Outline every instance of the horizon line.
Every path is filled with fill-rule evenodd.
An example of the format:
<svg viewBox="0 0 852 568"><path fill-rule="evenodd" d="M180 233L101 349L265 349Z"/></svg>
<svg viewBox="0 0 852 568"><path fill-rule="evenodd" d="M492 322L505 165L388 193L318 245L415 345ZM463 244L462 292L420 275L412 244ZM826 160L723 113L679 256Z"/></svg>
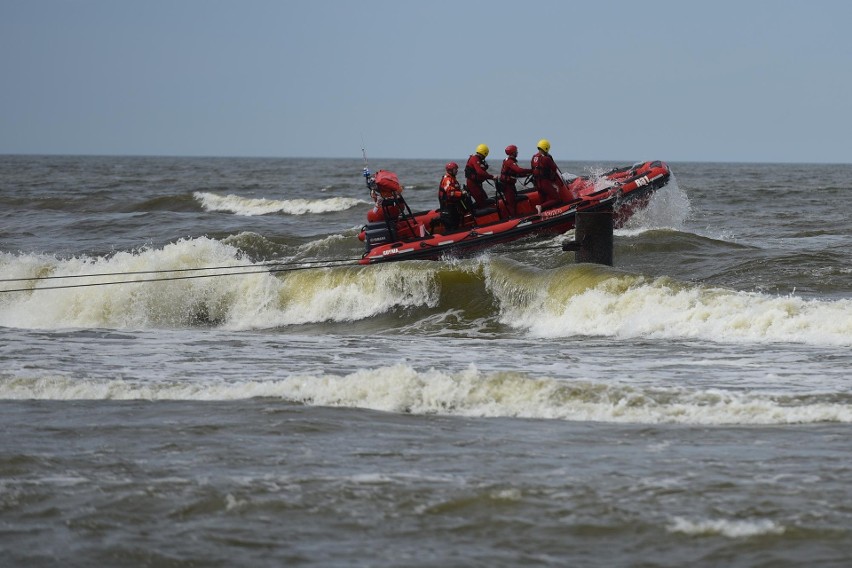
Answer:
<svg viewBox="0 0 852 568"><path fill-rule="evenodd" d="M58 157L101 158L150 158L205 159L282 159L331 160L350 160L362 162L363 156L325 156L241 155L193 154L145 154L123 153L71 153L59 152L53 153L11 152L13 153L0 152L1 157ZM736 164L795 165L852 165L852 162L818 161L770 161L709 159L705 160L687 159L679 159L673 160L661 159L667 163ZM610 158L561 158L554 156L555 160L566 162L590 162L637 163L637 160L629 160ZM370 157L370 161L381 160L432 161L444 161L451 158L446 157L440 158L431 157L421 158L386 157Z"/></svg>

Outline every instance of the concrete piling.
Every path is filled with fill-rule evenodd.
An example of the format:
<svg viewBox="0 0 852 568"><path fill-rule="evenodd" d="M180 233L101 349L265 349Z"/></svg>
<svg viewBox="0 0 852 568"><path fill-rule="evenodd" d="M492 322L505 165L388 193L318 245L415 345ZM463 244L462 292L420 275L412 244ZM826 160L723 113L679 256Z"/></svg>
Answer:
<svg viewBox="0 0 852 568"><path fill-rule="evenodd" d="M563 242L563 251L575 250L575 262L580 263L592 263L613 266L613 258L614 240L613 231L614 227L612 210L607 211L585 212L576 212L575 229L575 240Z"/></svg>

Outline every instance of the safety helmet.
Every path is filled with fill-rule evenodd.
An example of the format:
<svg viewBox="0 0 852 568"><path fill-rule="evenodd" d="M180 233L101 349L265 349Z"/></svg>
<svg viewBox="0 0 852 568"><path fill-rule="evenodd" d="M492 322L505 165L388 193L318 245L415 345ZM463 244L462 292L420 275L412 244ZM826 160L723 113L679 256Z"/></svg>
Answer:
<svg viewBox="0 0 852 568"><path fill-rule="evenodd" d="M489 153L489 149L487 145L483 144L479 144L476 149L476 153L481 155L486 158Z"/></svg>
<svg viewBox="0 0 852 568"><path fill-rule="evenodd" d="M517 156L518 150L517 146L515 145L510 145L505 148L505 153L509 156Z"/></svg>
<svg viewBox="0 0 852 568"><path fill-rule="evenodd" d="M547 153L550 150L551 146L550 142L546 139L540 139L537 145L537 148Z"/></svg>
<svg viewBox="0 0 852 568"><path fill-rule="evenodd" d="M457 163L453 162L448 162L445 167L447 172L449 173L453 173L457 172L459 167Z"/></svg>

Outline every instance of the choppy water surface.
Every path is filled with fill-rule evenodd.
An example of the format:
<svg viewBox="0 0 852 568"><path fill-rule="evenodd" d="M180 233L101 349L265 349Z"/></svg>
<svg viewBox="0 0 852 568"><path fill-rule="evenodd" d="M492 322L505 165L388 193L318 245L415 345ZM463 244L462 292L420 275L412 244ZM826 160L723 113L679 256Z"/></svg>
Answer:
<svg viewBox="0 0 852 568"><path fill-rule="evenodd" d="M353 266L364 249L356 237L370 204L356 160L0 156L0 291L0 309L0 551L11 565L322 565L598 565L848 565L852 560L852 473L849 438L852 415L852 260L848 206L852 165L671 164L675 179L616 236L615 268L575 264L559 238L509 244L472 259ZM433 207L443 161L372 160L371 166L397 172L413 209ZM559 163L563 170L591 176L617 163ZM102 284L166 276L205 276L166 281ZM282 262L280 273L265 270L269 261ZM310 264L335 259L332 268Z"/></svg>

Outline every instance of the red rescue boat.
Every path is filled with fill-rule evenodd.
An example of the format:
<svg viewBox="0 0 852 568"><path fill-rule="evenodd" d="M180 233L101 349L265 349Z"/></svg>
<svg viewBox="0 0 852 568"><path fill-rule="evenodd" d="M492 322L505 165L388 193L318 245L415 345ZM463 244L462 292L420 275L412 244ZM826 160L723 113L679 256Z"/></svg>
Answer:
<svg viewBox="0 0 852 568"><path fill-rule="evenodd" d="M444 256L463 256L487 247L533 235L559 235L573 228L577 212L613 210L615 226L619 227L636 211L644 207L654 193L669 182L671 175L669 166L661 161L649 161L610 170L598 177L575 177L568 180L559 180L559 201L554 205L548 201L548 208L542 209L542 197L537 190L519 191L514 215L510 212L498 188L496 203L493 207L468 211L458 229L446 232L438 209L413 214L402 196L402 187L396 175L385 170L377 172L375 178L368 178L377 205L368 215L368 221L358 237L366 244L366 251L359 263L363 264L416 259L437 260Z"/></svg>

